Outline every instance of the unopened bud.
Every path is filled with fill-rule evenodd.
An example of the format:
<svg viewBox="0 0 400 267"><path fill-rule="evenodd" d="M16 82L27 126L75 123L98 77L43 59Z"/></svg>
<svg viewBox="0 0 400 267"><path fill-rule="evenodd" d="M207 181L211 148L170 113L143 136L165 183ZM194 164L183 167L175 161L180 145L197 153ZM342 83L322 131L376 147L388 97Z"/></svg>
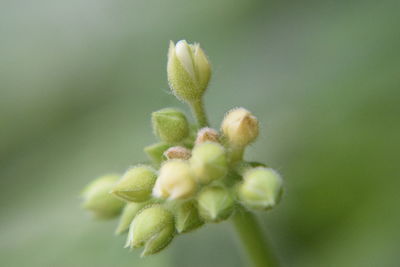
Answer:
<svg viewBox="0 0 400 267"><path fill-rule="evenodd" d="M118 215L121 211L125 203L116 198L109 193L118 179L119 179L119 175L107 175L99 178L95 180L86 187L82 193L84 200L83 204L83 208L89 211L93 214L95 218L104 219L112 218Z"/></svg>
<svg viewBox="0 0 400 267"><path fill-rule="evenodd" d="M175 218L176 222L175 225L178 233L184 233L189 232L198 228L204 224L204 222L201 218L198 211L196 201L192 200L183 203L177 208Z"/></svg>
<svg viewBox="0 0 400 267"><path fill-rule="evenodd" d="M177 109L173 108L166 108L152 113L152 122L154 131L157 136L163 141L169 143L176 143L181 141L188 136L189 132L189 125L185 115Z"/></svg>
<svg viewBox="0 0 400 267"><path fill-rule="evenodd" d="M188 162L183 160L176 159L174 160L170 160L164 163L160 169L158 178L154 187L153 191L153 195L160 198L180 199L184 199L190 197L195 193L197 185L195 181Z"/></svg>
<svg viewBox="0 0 400 267"><path fill-rule="evenodd" d="M167 70L169 84L176 97L184 101L189 102L199 101L207 88L211 75L211 69L210 64L199 44L189 44L184 40L180 40L176 45L171 41L169 46Z"/></svg>
<svg viewBox="0 0 400 267"><path fill-rule="evenodd" d="M243 177L244 181L238 188L238 196L240 201L245 205L252 208L259 209L270 209L274 207L279 201L281 197L283 190L283 182L281 176L277 172L270 168L259 167L246 171Z"/></svg>
<svg viewBox="0 0 400 267"><path fill-rule="evenodd" d="M219 136L218 132L214 129L206 127L201 129L200 129L197 134L197 136L195 142L197 144L199 144L207 142L219 142Z"/></svg>
<svg viewBox="0 0 400 267"><path fill-rule="evenodd" d="M116 234L120 234L128 230L130 225L134 218L137 214L146 204L144 203L135 203L134 202L126 204L122 212L118 226L116 230Z"/></svg>
<svg viewBox="0 0 400 267"><path fill-rule="evenodd" d="M179 146L175 146L170 148L164 152L164 155L168 160L173 159L179 159L188 160L191 156L191 151L188 149L184 147Z"/></svg>
<svg viewBox="0 0 400 267"><path fill-rule="evenodd" d="M144 246L144 249L141 255L145 256L157 253L167 246L173 239L175 232L174 219L173 214L157 203L147 208L142 209L136 216L130 225L127 242L125 247L136 248Z"/></svg>
<svg viewBox="0 0 400 267"><path fill-rule="evenodd" d="M203 184L206 184L214 180L222 178L227 174L227 162L225 150L220 144L211 142L206 142L195 146L192 151L192 156L190 160L190 165L195 176L196 180Z"/></svg>
<svg viewBox="0 0 400 267"><path fill-rule="evenodd" d="M231 214L233 210L234 206L234 199L229 191L222 187L216 186L207 187L200 192L197 198L199 211L201 217L205 220L209 222L218 222L227 219Z"/></svg>
<svg viewBox="0 0 400 267"><path fill-rule="evenodd" d="M132 168L128 170L113 188L112 193L117 197L123 200L133 202L140 202L147 201L151 197L151 193L155 182L157 178L156 171L152 168L148 166L144 165L140 165Z"/></svg>
<svg viewBox="0 0 400 267"><path fill-rule="evenodd" d="M221 129L228 142L234 146L243 147L249 144L254 141L257 137L259 133L259 127L257 118L254 116L247 110L243 108L235 108L228 112L225 117L222 123Z"/></svg>
<svg viewBox="0 0 400 267"><path fill-rule="evenodd" d="M163 142L159 142L148 146L144 148L145 153L146 153L151 160L157 165L159 165L163 160L163 155L166 150L172 146Z"/></svg>

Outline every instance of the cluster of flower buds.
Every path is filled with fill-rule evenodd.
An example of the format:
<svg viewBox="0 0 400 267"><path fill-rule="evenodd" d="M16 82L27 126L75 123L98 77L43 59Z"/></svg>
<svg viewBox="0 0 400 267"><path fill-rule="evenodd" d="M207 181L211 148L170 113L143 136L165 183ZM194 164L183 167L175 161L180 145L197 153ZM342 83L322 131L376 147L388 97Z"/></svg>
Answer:
<svg viewBox="0 0 400 267"><path fill-rule="evenodd" d="M183 112L173 108L166 108L152 113L153 132L159 141L143 149L151 162L130 167L122 176L110 175L99 178L87 186L83 193L84 201L83 207L91 212L98 218L112 218L120 215L120 221L116 231L117 235L128 231L126 247L133 248L143 247L142 256L154 254L166 247L176 235L186 233L197 229L206 223L216 223L226 220L239 208L267 210L273 208L279 201L282 194L282 179L278 173L262 164L243 160L244 149L256 139L259 133L259 126L257 118L244 108L236 108L229 111L222 122L219 130L191 125ZM207 58L198 44L190 45L184 41L180 41L175 45L171 42L168 64L168 75L171 88L178 98L190 103L201 98L208 84L211 69Z"/></svg>

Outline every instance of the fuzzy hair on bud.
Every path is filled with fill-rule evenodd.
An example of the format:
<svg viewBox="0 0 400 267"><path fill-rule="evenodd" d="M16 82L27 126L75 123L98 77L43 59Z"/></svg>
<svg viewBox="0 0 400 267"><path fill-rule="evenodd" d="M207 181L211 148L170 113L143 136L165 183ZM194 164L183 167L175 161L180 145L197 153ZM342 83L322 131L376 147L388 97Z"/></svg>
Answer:
<svg viewBox="0 0 400 267"><path fill-rule="evenodd" d="M165 161L161 167L159 172L159 176L154 187L153 191L153 195L159 198L180 199L185 199L190 197L196 192L197 186L189 165L187 161L177 159Z"/></svg>
<svg viewBox="0 0 400 267"><path fill-rule="evenodd" d="M229 111L226 115L222 123L221 129L229 144L239 147L243 147L249 144L255 140L258 136L259 132L259 123L256 117L252 115L249 111L244 108L236 108Z"/></svg>
<svg viewBox="0 0 400 267"><path fill-rule="evenodd" d="M152 167L144 165L138 165L128 170L113 188L114 189L110 192L117 197L123 200L130 202L140 202L147 201L151 197L151 193L154 185L157 178L157 173Z"/></svg>
<svg viewBox="0 0 400 267"><path fill-rule="evenodd" d="M158 111L152 113L152 121L154 133L163 141L167 143L176 143L181 141L188 136L189 132L189 125L186 117L183 112L177 109L173 108L165 108Z"/></svg>
<svg viewBox="0 0 400 267"><path fill-rule="evenodd" d="M184 40L176 42L176 46L171 40L169 48L167 69L168 79L171 89L177 98L183 101L190 102L195 102L200 100L208 85L211 75L211 67L207 57L199 44L189 44Z"/></svg>
<svg viewBox="0 0 400 267"><path fill-rule="evenodd" d="M170 148L164 152L164 155L168 160L173 159L179 159L188 160L191 156L191 151L188 149L184 147L179 146L175 146Z"/></svg>
<svg viewBox="0 0 400 267"><path fill-rule="evenodd" d="M195 139L195 144L199 144L207 142L214 142L218 143L219 141L219 136L218 132L214 129L207 127L200 129L197 134L196 141Z"/></svg>
<svg viewBox="0 0 400 267"><path fill-rule="evenodd" d="M172 240L175 234L174 217L172 213L167 210L160 204L155 204L143 209L136 215L130 226L127 241L125 247L135 248L144 246L144 249L142 253L142 257L154 254L165 248Z"/></svg>

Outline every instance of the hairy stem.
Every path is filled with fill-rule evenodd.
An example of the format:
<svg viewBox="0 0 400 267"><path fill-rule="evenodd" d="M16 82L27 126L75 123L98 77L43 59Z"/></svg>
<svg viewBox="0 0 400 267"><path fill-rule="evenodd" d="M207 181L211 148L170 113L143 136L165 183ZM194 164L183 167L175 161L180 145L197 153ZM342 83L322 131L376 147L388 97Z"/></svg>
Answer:
<svg viewBox="0 0 400 267"><path fill-rule="evenodd" d="M192 102L190 104L192 111L198 123L199 127L200 128L208 126L208 122L204 107L203 101L201 98L200 100Z"/></svg>
<svg viewBox="0 0 400 267"><path fill-rule="evenodd" d="M232 219L233 224L241 242L240 242L246 252L246 253L251 264L250 266L259 267L274 267L279 266L277 260L273 254L271 249L259 224L253 214L243 209L239 209L234 215Z"/></svg>

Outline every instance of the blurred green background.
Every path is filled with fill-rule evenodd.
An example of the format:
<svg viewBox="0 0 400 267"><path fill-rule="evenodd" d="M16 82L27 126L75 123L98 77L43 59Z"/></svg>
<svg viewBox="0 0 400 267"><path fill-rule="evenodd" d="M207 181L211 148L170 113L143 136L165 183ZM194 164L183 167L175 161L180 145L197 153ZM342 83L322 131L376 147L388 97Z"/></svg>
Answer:
<svg viewBox="0 0 400 267"><path fill-rule="evenodd" d="M280 171L286 180L286 194L280 206L272 212L258 214L284 266L400 266L399 162L400 138L400 5L399 1L318 1L206 0L202 1L170 0L125 1L121 0L58 0L26 1L0 0L0 266L192 266L244 266L230 223L207 226L196 232L178 237L166 251L154 257L139 260L139 251L131 253L123 247L125 238L112 235L117 221L95 222L80 209L79 191L96 176L111 172L122 172L130 165L145 159L142 147L153 142L149 117L152 111L168 106L186 108L169 93L165 72L168 41L183 39L200 42L212 61L214 74L206 99L206 105L212 124L217 127L227 109L240 105L249 109L257 115L262 125L262 138L247 151L247 158L265 161Z"/></svg>

